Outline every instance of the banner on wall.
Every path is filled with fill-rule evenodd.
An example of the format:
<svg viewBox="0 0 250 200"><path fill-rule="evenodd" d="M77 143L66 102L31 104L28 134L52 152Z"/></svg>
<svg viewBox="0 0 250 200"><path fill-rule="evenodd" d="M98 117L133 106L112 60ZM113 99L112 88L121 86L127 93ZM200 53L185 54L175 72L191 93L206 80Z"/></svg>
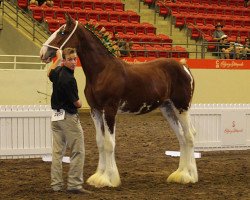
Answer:
<svg viewBox="0 0 250 200"><path fill-rule="evenodd" d="M223 59L186 59L187 61L187 63L190 69L211 69L230 70L250 70L250 60L239 60L227 59L229 60ZM155 60L155 58L139 57L133 57L135 58L129 57L124 57L123 60L129 63L138 63L152 61L150 60ZM79 60L77 66L81 66L81 64ZM175 60L179 60L181 59L177 59Z"/></svg>
<svg viewBox="0 0 250 200"><path fill-rule="evenodd" d="M250 60L239 60L227 59L229 60L223 59L187 59L187 63L190 69L218 69L237 70L249 70L250 68ZM134 63L139 62L147 62L154 59L150 58L138 58L134 57L136 58L124 58L123 60L127 61L125 62L130 62ZM179 59L178 59L176 60L181 60Z"/></svg>

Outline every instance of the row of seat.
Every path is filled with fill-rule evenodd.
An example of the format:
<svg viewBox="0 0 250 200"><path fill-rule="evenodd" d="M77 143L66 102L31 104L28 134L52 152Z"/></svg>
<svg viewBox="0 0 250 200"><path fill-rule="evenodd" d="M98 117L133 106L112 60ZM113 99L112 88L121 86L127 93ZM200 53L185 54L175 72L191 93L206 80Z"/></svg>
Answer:
<svg viewBox="0 0 250 200"><path fill-rule="evenodd" d="M83 9L95 9L110 10L123 11L124 9L124 4L120 1L122 0L53 0L54 6L59 7L63 7L63 6L72 8L76 7ZM29 0L17 0L17 4L20 8L25 9L29 6Z"/></svg>
<svg viewBox="0 0 250 200"><path fill-rule="evenodd" d="M170 39L167 35L161 34L156 35L150 34L152 35L140 34L127 34L120 32L116 34L116 36L128 42L132 41L134 43L141 45L141 46L150 45L153 47L156 45L159 45L165 48L171 48L172 46L172 42L173 42L171 38Z"/></svg>
<svg viewBox="0 0 250 200"><path fill-rule="evenodd" d="M54 6L68 8L80 9L89 10L96 10L117 11L124 11L124 4L120 1L106 1L108 0L101 1L83 0L55 0L54 2Z"/></svg>
<svg viewBox="0 0 250 200"><path fill-rule="evenodd" d="M189 3L190 4L184 4L172 3L162 4L160 3L158 4L159 8L159 14L163 16L166 16L171 14L186 13L196 13L198 14L203 13L207 14L232 15L246 16L249 17L250 15L250 9L243 7L229 6L231 7L226 6L224 7L216 5L200 5L202 4L197 5Z"/></svg>
<svg viewBox="0 0 250 200"><path fill-rule="evenodd" d="M130 23L114 22L110 22L98 21L100 27L105 27L107 31L112 32L110 33L115 33L136 34L141 34L152 35L154 36L156 32L156 28L151 24L147 23L136 24ZM51 19L46 19L45 21L48 25L48 27L51 33L52 33L56 30L63 24L65 23L65 19L63 18L57 19L49 18ZM88 20L84 19L79 19L77 20L85 24ZM92 20L95 22L98 22L96 21Z"/></svg>
<svg viewBox="0 0 250 200"><path fill-rule="evenodd" d="M57 4L53 8L44 6L40 7L36 6L31 6L29 7L32 12L34 18L39 21L45 21L48 25L49 30L53 32L58 29L61 25L65 23L65 12L69 13L72 17L82 23L85 23L91 19L100 24L99 28L104 27L111 33L124 40L133 42L133 48L131 52L132 56L135 57L141 56L148 57L188 57L189 55L185 48L179 47L172 48L172 39L167 36L163 34L156 35L156 28L152 24L146 23L140 23L140 16L136 13L132 11L124 11L124 5L120 11L117 11L113 5L112 9L107 8L107 4L95 4L99 1L92 2L92 7L88 6L86 8L86 2L90 2L92 1L70 0L55 0L61 2Z"/></svg>
<svg viewBox="0 0 250 200"><path fill-rule="evenodd" d="M186 15L185 17L182 15L175 15L176 20L175 22L175 26L181 28L185 26L186 27L190 30L191 34L190 34L192 39L196 39L196 40L201 38L212 40L212 35L215 29L215 25L219 22L223 25L224 25L223 30L224 33L229 36L233 41L236 36L241 36L241 37L244 42L245 38L249 37L250 23L250 19L248 18L235 18L235 21L230 18L223 19L219 17L212 17L206 18L203 16L197 16L197 18L193 15Z"/></svg>
<svg viewBox="0 0 250 200"><path fill-rule="evenodd" d="M70 14L74 19L83 19L90 20L90 19L98 21L115 22L138 23L140 22L140 16L136 13L133 11L108 11L110 12L103 11L89 10L77 9L61 8L53 7L41 6L43 7L35 6L34 5L29 7L29 8L32 12L33 18L39 21L50 19L58 19L65 18L65 14L66 12Z"/></svg>
<svg viewBox="0 0 250 200"><path fill-rule="evenodd" d="M212 35L215 29L215 25L219 22L224 25L223 30L224 33L229 36L229 41L235 41L237 36L241 36L242 43L247 37L250 37L250 17L250 9L244 7L243 1L236 0L224 1L220 0L216 2L215 0L210 0L209 3L205 1L201 0L180 0L176 3L163 3L159 2L157 5L159 6L159 13L164 16L171 15L174 17L175 26L180 28L187 27L190 35L192 39L198 39L202 38L209 42L215 42ZM212 51L216 50L216 45L211 43L207 48Z"/></svg>
<svg viewBox="0 0 250 200"><path fill-rule="evenodd" d="M156 58L163 57L168 58L172 57L177 58L187 58L189 57L189 53L187 52L185 48L179 46L171 47L167 48L160 45L150 46L152 45L145 45L143 48L141 45L133 44L131 52L132 57L152 57Z"/></svg>
<svg viewBox="0 0 250 200"><path fill-rule="evenodd" d="M207 5L211 5L228 6L233 6L237 5L238 6L242 6L244 5L242 0L180 0L177 2L188 3L196 4Z"/></svg>
<svg viewBox="0 0 250 200"><path fill-rule="evenodd" d="M218 22L224 26L226 26L229 28L237 28L242 29L240 28L245 28L249 29L250 27L250 18L249 18L245 16L232 16L222 15L224 16L216 15L194 15L191 13L183 15L184 14L174 14L175 24L176 27L182 27L186 24L191 23L197 25L204 26L208 25L212 25L212 29L214 29L214 27Z"/></svg>
<svg viewBox="0 0 250 200"><path fill-rule="evenodd" d="M174 3L186 4L190 3L196 5L211 5L228 6L236 6L243 7L244 5L243 1L241 0L179 0ZM155 3L156 1L154 0L143 0L145 4L149 4L150 5ZM160 0L156 3L163 3L163 4L171 2L170 0L168 1Z"/></svg>

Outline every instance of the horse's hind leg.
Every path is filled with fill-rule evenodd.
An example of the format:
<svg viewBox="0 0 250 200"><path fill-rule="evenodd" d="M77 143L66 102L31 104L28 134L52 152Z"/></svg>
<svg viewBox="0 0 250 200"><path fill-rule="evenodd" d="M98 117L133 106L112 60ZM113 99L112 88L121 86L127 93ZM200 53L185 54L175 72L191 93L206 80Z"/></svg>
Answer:
<svg viewBox="0 0 250 200"><path fill-rule="evenodd" d="M179 166L177 170L169 176L167 180L168 182L187 183L193 183L198 181L198 176L196 164L194 156L194 138L195 130L191 123L188 112L186 111L179 113L179 111L174 107L172 103L168 102L167 102L160 108L164 116L168 121L171 127L174 131L176 134L179 141L180 147L180 157Z"/></svg>

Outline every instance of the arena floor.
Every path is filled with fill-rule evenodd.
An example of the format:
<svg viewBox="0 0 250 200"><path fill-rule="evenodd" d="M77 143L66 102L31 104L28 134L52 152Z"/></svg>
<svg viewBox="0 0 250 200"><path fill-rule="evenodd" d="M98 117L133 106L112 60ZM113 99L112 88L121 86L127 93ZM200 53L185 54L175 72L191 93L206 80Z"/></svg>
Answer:
<svg viewBox="0 0 250 200"><path fill-rule="evenodd" d="M168 125L158 111L153 113L139 116L125 115L120 115L117 117L116 138L116 159L122 182L121 186L117 188L106 188L96 189L84 183L84 187L94 192L91 194L69 194L65 192L56 193L50 190L50 163L46 163L39 159L0 160L0 199L4 200L9 199L13 200L20 199L30 200L37 199L62 200L66 199L107 200L191 200L220 200L224 199L231 200L250 200L250 150L240 151L206 152L202 153L202 157L196 160L199 174L199 182L195 184L180 185L166 182L168 175L177 169L179 158L168 157L163 153L167 150L179 150L177 140L173 132L170 131ZM86 157L84 171L85 180L96 171L98 155L95 140L95 136L94 127L89 114L84 113L80 116L85 133ZM68 168L68 164L64 164L64 177L66 177Z"/></svg>

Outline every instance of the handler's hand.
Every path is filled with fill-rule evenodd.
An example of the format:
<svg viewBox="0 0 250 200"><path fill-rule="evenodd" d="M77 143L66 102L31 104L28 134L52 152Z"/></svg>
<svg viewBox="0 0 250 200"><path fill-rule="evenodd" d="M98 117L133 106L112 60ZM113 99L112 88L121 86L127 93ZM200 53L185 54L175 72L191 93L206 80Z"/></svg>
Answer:
<svg viewBox="0 0 250 200"><path fill-rule="evenodd" d="M62 56L62 50L58 49L60 50L57 50L56 55L58 60L62 60L63 59Z"/></svg>

